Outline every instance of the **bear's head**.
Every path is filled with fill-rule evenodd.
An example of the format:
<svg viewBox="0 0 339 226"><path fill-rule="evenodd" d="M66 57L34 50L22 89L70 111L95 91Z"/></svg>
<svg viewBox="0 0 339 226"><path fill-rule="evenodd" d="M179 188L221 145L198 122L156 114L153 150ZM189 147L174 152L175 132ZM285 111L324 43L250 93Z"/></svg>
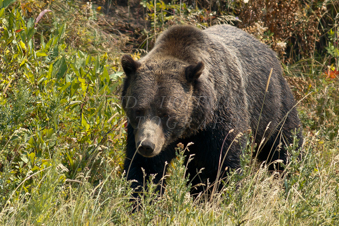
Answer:
<svg viewBox="0 0 339 226"><path fill-rule="evenodd" d="M169 144L181 138L188 136L194 128L190 128L193 124L192 120L192 116L202 114L196 109L202 104L198 102L195 91L199 78L204 70L204 65L201 61L191 65L179 60L171 58L154 59L140 62L133 60L130 56L126 55L122 57L122 66L126 75L122 95L122 106L127 115L129 123L134 128L135 142L137 151L144 157L152 157L157 155ZM195 121L200 116L193 116Z"/></svg>

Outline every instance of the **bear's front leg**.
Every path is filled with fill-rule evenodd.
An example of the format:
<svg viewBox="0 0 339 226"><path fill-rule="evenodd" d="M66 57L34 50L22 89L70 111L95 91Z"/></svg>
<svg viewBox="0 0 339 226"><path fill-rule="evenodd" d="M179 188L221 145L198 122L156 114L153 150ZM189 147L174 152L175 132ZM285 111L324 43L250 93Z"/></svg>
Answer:
<svg viewBox="0 0 339 226"><path fill-rule="evenodd" d="M158 155L151 158L144 157L138 153L137 148L135 144L135 139L134 134L133 127L129 125L127 129L128 132L127 139L126 155L124 165L127 180L132 180L131 186L134 190L133 196L136 198L144 190L145 182L149 182L148 181L151 175L156 175L152 183L158 184L156 191L163 194L163 187L164 181L161 180L165 174L167 165L175 156L174 147L170 152L171 148L167 148Z"/></svg>

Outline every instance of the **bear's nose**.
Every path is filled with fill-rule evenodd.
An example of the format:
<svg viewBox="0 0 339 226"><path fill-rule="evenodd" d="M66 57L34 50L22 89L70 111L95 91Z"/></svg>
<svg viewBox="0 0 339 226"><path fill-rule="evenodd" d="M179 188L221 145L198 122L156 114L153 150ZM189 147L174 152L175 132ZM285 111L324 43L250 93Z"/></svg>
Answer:
<svg viewBox="0 0 339 226"><path fill-rule="evenodd" d="M155 144L151 142L146 140L141 143L141 146L137 145L139 146L138 151L139 153L145 157L152 156L152 154L155 148Z"/></svg>

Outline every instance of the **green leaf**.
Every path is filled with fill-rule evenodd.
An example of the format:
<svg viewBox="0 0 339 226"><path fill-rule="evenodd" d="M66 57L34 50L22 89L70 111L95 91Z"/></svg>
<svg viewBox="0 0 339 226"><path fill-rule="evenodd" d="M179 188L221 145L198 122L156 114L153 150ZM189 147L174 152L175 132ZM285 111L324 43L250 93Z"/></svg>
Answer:
<svg viewBox="0 0 339 226"><path fill-rule="evenodd" d="M21 61L20 66L20 67L24 65L27 61L27 58L25 58Z"/></svg>
<svg viewBox="0 0 339 226"><path fill-rule="evenodd" d="M78 82L75 78L71 84L71 96L73 96L80 86L79 82Z"/></svg>
<svg viewBox="0 0 339 226"><path fill-rule="evenodd" d="M81 87L84 92L86 92L87 88L86 80L80 77L78 77L79 82L81 83Z"/></svg>
<svg viewBox="0 0 339 226"><path fill-rule="evenodd" d="M53 68L53 64L50 64L49 69L47 75L47 77L49 80L52 76Z"/></svg>
<svg viewBox="0 0 339 226"><path fill-rule="evenodd" d="M71 167L73 167L74 163L74 162L71 156L67 153L66 154L67 158L69 161Z"/></svg>
<svg viewBox="0 0 339 226"><path fill-rule="evenodd" d="M72 82L72 75L70 74L66 74L65 79L66 83Z"/></svg>
<svg viewBox="0 0 339 226"><path fill-rule="evenodd" d="M62 93L71 85L71 82L68 83L61 88L59 92Z"/></svg>
<svg viewBox="0 0 339 226"><path fill-rule="evenodd" d="M89 131L90 126L87 122L83 114L82 113L81 123L82 127L83 125L87 133L88 129Z"/></svg>
<svg viewBox="0 0 339 226"><path fill-rule="evenodd" d="M99 57L98 55L95 61L94 72L94 74L99 73L100 63Z"/></svg>
<svg viewBox="0 0 339 226"><path fill-rule="evenodd" d="M48 56L47 53L40 50L36 52L36 56L39 57ZM52 64L51 65L52 67Z"/></svg>
<svg viewBox="0 0 339 226"><path fill-rule="evenodd" d="M48 51L49 51L53 41L53 39L50 39L47 43L46 45L45 43L45 50Z"/></svg>
<svg viewBox="0 0 339 226"><path fill-rule="evenodd" d="M28 163L29 160L26 155L22 155L21 160L26 163Z"/></svg>
<svg viewBox="0 0 339 226"><path fill-rule="evenodd" d="M34 19L33 18L29 18L28 22L27 23L27 28L29 28L29 29L33 27L34 27Z"/></svg>
<svg viewBox="0 0 339 226"><path fill-rule="evenodd" d="M2 8L0 11L0 18L4 15L5 9L6 8Z"/></svg>
<svg viewBox="0 0 339 226"><path fill-rule="evenodd" d="M64 35L66 25L64 24L58 29L59 35L59 39L61 39L62 35Z"/></svg>
<svg viewBox="0 0 339 226"><path fill-rule="evenodd" d="M34 52L33 43L33 39L29 39L28 44L29 49L28 47L28 49L30 53L33 53Z"/></svg>
<svg viewBox="0 0 339 226"><path fill-rule="evenodd" d="M44 39L43 32L41 32L40 40L40 44L42 49L45 49L46 44L45 43Z"/></svg>
<svg viewBox="0 0 339 226"><path fill-rule="evenodd" d="M0 0L0 8L5 8L16 1L17 0Z"/></svg>
<svg viewBox="0 0 339 226"><path fill-rule="evenodd" d="M63 57L58 61L59 63L58 71L56 75L57 79L59 79L63 77L67 70L67 65L64 57Z"/></svg>
<svg viewBox="0 0 339 226"><path fill-rule="evenodd" d="M29 157L31 163L34 163L35 159L35 153L33 152L26 155Z"/></svg>
<svg viewBox="0 0 339 226"><path fill-rule="evenodd" d="M41 170L38 166L34 165L34 166L31 170L34 172L36 172L40 170Z"/></svg>
<svg viewBox="0 0 339 226"><path fill-rule="evenodd" d="M106 80L107 82L110 78L110 76L109 75L106 67L104 67L103 74L102 73L101 79L102 81Z"/></svg>
<svg viewBox="0 0 339 226"><path fill-rule="evenodd" d="M122 72L117 72L115 73L110 75L109 78L114 81L121 77L124 73Z"/></svg>
<svg viewBox="0 0 339 226"><path fill-rule="evenodd" d="M71 63L70 66L72 70L76 75L76 76L80 77L80 74L77 68L76 68L75 64Z"/></svg>
<svg viewBox="0 0 339 226"><path fill-rule="evenodd" d="M36 30L33 26L31 29L30 27L27 31L27 39L31 39L33 36Z"/></svg>
<svg viewBox="0 0 339 226"><path fill-rule="evenodd" d="M23 43L20 39L19 45L20 43L21 48L24 50L26 50L26 46L25 43Z"/></svg>
<svg viewBox="0 0 339 226"><path fill-rule="evenodd" d="M23 74L27 77L31 84L34 84L35 79L33 74L30 72L26 73Z"/></svg>

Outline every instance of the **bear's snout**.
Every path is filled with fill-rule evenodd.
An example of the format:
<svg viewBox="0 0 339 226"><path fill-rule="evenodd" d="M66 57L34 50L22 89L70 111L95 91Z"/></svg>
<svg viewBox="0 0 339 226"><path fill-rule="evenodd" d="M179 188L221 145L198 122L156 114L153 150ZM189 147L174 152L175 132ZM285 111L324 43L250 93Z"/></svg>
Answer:
<svg viewBox="0 0 339 226"><path fill-rule="evenodd" d="M138 153L145 157L150 158L155 156L159 154L161 151L164 145L165 141L165 137L162 128L161 124L155 122L151 120L147 120L143 122L135 129L135 142Z"/></svg>

